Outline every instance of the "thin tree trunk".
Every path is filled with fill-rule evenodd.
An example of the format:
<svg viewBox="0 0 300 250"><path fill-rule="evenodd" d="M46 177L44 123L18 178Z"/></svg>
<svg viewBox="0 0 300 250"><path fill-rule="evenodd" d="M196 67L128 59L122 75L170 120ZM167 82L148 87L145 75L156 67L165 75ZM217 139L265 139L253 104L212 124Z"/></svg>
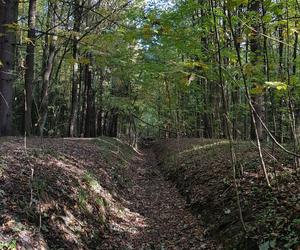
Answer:
<svg viewBox="0 0 300 250"><path fill-rule="evenodd" d="M29 1L28 24L28 37L26 53L26 57L25 82L25 131L27 135L30 135L32 132L32 91L34 79L35 61L35 47L36 39L35 35L36 21L36 0L31 0Z"/></svg>
<svg viewBox="0 0 300 250"><path fill-rule="evenodd" d="M287 64L287 75L288 95L288 99L289 117L291 129L292 138L294 143L294 151L297 152L299 148L299 143L296 128L296 121L294 109L294 103L292 97L292 92L293 90L291 85L290 62L290 48L291 47L287 46L286 58ZM290 42L289 31L290 31L289 20L289 16L288 1L286 0L286 16L287 20L286 24L287 36L287 44L291 43ZM299 164L299 160L298 157L294 157L295 165L295 166L297 170ZM294 55L293 55L295 58L295 46L294 49ZM297 36L296 39L297 41ZM297 54L297 49L296 52Z"/></svg>
<svg viewBox="0 0 300 250"><path fill-rule="evenodd" d="M76 34L75 35L73 42L73 58L74 62L73 67L72 88L72 94L71 109L69 127L69 136L73 137L77 136L78 132L77 130L78 110L79 105L78 101L79 97L78 96L80 84L80 80L79 59L79 34ZM74 0L74 23L73 30L75 33L79 33L80 29L81 17L82 8L81 10L81 1L79 0Z"/></svg>
<svg viewBox="0 0 300 250"><path fill-rule="evenodd" d="M251 135L251 139L255 139L256 135L256 131L254 130L257 130L257 134L259 139L263 139L263 130L262 125L260 121L257 116L260 116L263 120L264 118L264 98L263 94L259 93L252 96L253 104L257 114L254 115L255 125L252 121ZM259 37L260 27L260 26L259 22L256 22L253 26L254 30L252 32L250 40L250 49L252 53L252 56L250 57L250 61L254 68L260 67L259 66L259 62L261 55L262 48L261 45ZM255 0L253 0L249 3L250 5L249 10L258 13L260 12L260 2ZM254 83L259 87L259 83ZM256 129L254 128L256 125Z"/></svg>
<svg viewBox="0 0 300 250"><path fill-rule="evenodd" d="M85 80L83 85L82 98L81 116L80 127L80 136L83 137L85 132L86 122L87 105L87 81Z"/></svg>
<svg viewBox="0 0 300 250"><path fill-rule="evenodd" d="M85 70L85 79L87 102L85 129L85 136L88 137L94 137L95 135L95 128L94 101L94 96L92 86L92 72L90 64L87 64Z"/></svg>
<svg viewBox="0 0 300 250"><path fill-rule="evenodd" d="M296 75L297 73L297 61L296 63L297 58L298 44L299 37L298 32L294 32L294 41L293 58L293 72L292 70L293 75ZM300 117L299 110L295 112L295 116L296 130L296 136L299 143L300 141L300 125L299 120ZM295 26L299 25L298 24L298 22L295 22Z"/></svg>
<svg viewBox="0 0 300 250"><path fill-rule="evenodd" d="M254 105L253 105L251 97L248 88L246 76L243 69L242 61L240 51L239 49L236 35L234 31L231 19L231 14L232 13L228 12L228 17L229 25L233 39L236 52L238 60L238 64L240 69L245 89L245 95L250 109L252 122L253 124L255 134L259 157L261 164L262 169L268 186L271 187L271 186L270 182L265 163L263 157L262 153L261 144L258 131L256 122L256 118L258 118L260 123L262 124L262 120L260 120L260 116L256 113Z"/></svg>
<svg viewBox="0 0 300 250"><path fill-rule="evenodd" d="M281 80L279 81L284 81L283 66L283 53L284 45L283 47L284 42L283 33L283 28L281 24L278 29L278 34L280 43L279 44L278 51L279 55L278 70L278 78ZM280 138L280 141L282 144L284 135L283 120L283 113L281 109L279 107L278 116L279 120L278 133L278 138ZM279 105L281 107L283 103L283 98L280 98Z"/></svg>
<svg viewBox="0 0 300 250"><path fill-rule="evenodd" d="M222 72L222 62L221 47L219 38L219 34L217 28L216 15L215 17L214 9L213 0L210 0L212 14L213 14L214 23L215 43L217 44L218 56L218 66L219 64L218 71L219 79L221 87L221 93L223 105L223 115L225 119L225 129L227 129L227 133L229 140L230 151L231 157L231 161L233 172L233 176L235 189L237 200L237 205L239 213L240 221L245 232L247 232L243 216L241 205L239 192L238 188L238 184L236 176L237 159L236 158L235 151L233 145L232 129L230 126L231 122L229 119L228 104L226 98L225 86L224 79Z"/></svg>
<svg viewBox="0 0 300 250"><path fill-rule="evenodd" d="M49 96L49 92L50 80L53 68L54 61L56 52L56 43L57 37L53 36L52 39L46 38L47 39L46 44L50 44L45 48L49 50L43 54L47 57L44 60L44 67L43 72L42 83L41 102L39 111L40 115L38 124L39 126L39 132L41 137L43 136L48 114ZM55 25L55 21L54 10L53 10L56 6L49 5L49 9L50 7L49 16L49 27L53 27Z"/></svg>
<svg viewBox="0 0 300 250"><path fill-rule="evenodd" d="M99 91L99 108L97 118L97 134L100 136L104 135L103 134L103 95L104 87L103 89L104 74L100 68Z"/></svg>

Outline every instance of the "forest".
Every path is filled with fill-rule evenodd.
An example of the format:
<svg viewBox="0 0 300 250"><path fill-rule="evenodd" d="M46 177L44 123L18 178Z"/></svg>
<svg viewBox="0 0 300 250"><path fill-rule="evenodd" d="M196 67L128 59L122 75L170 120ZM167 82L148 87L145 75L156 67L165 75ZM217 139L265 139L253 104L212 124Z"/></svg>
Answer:
<svg viewBox="0 0 300 250"><path fill-rule="evenodd" d="M300 0L43 0L0 0L0 250L25 249L174 249L300 250Z"/></svg>

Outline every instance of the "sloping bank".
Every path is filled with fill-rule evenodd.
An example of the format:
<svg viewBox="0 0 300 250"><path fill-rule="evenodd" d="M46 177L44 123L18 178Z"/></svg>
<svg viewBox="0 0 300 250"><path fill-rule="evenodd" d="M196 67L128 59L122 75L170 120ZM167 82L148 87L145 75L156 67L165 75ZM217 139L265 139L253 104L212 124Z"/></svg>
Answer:
<svg viewBox="0 0 300 250"><path fill-rule="evenodd" d="M192 139L171 139L164 141L157 142L153 147L162 170L167 178L172 180L185 198L190 207L207 225L208 233L223 244L224 249L300 249L300 186L292 165L293 159L279 152L274 153L275 158L270 156L270 149L264 151L265 159L272 181L273 189L268 189L265 184L258 157L255 148L251 143L245 142L237 143L236 147L238 162L238 180L240 184L239 191L243 215L248 233L244 232L240 222L233 182L228 141Z"/></svg>
<svg viewBox="0 0 300 250"><path fill-rule="evenodd" d="M39 138L27 140L27 148L24 147L24 142L22 138L1 138L0 148L0 249L114 249L126 245L121 239L131 237L133 230L139 230L140 226L136 219L137 215L130 212L123 194L130 185L130 174L127 168L130 160L137 154L121 140L102 137L97 139L44 139L42 142Z"/></svg>

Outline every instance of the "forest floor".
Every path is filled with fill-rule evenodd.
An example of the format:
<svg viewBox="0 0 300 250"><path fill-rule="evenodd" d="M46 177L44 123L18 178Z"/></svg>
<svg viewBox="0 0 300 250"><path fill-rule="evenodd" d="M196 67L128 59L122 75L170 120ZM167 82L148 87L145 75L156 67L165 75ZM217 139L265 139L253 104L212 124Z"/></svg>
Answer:
<svg viewBox="0 0 300 250"><path fill-rule="evenodd" d="M159 169L155 156L151 148L145 148L142 152L137 152L118 139L107 138L89 139L29 139L25 148L23 138L4 138L0 143L0 226L0 249L127 249L218 249L217 245L208 237L206 232L208 227L197 214L193 214L187 206L185 199L179 193L173 182L166 180Z"/></svg>
<svg viewBox="0 0 300 250"><path fill-rule="evenodd" d="M175 249L239 249L243 250L300 249L300 185L293 163L293 158L264 144L264 156L273 188L266 186L255 146L249 142L236 142L235 147L238 161L237 178L240 203L247 232L245 233L240 221L235 190L233 182L228 140L173 139L154 142L137 151L118 139L102 137L95 139L44 139L34 138L26 140L26 146L23 138L0 138L0 249L56 249L114 249L118 250L135 249Z"/></svg>
<svg viewBox="0 0 300 250"><path fill-rule="evenodd" d="M222 243L222 248L229 249L269 250L274 249L283 250L300 249L300 181L299 174L294 165L294 157L286 154L270 145L263 144L263 155L272 187L268 189L262 169L255 144L248 141L239 141L234 144L237 160L236 177L245 230L242 225L237 204L236 190L233 180L233 172L228 140L223 140L187 138L178 140L174 139L156 142L153 147L158 159L159 165L166 178L175 183L177 188L185 198L191 210L196 214L208 225L207 233L214 236L218 243Z"/></svg>

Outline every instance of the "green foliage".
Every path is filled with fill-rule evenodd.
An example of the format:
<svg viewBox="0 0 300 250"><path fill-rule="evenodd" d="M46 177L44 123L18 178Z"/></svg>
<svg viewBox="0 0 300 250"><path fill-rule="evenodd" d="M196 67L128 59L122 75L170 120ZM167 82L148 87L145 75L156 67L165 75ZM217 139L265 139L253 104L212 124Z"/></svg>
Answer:
<svg viewBox="0 0 300 250"><path fill-rule="evenodd" d="M259 250L267 250L274 249L276 246L276 240L270 240L272 241L267 241L259 245Z"/></svg>
<svg viewBox="0 0 300 250"><path fill-rule="evenodd" d="M288 232L283 238L285 241L286 242L284 246L287 249L291 249L291 248L299 246L300 242L300 238L299 233L300 232L299 227L300 223L300 219L298 218L299 219L294 219L290 225L288 227Z"/></svg>
<svg viewBox="0 0 300 250"><path fill-rule="evenodd" d="M81 209L85 210L86 208L86 207L88 200L89 195L87 191L84 189L80 188L78 192L78 202Z"/></svg>
<svg viewBox="0 0 300 250"><path fill-rule="evenodd" d="M88 172L86 172L83 177L83 181L87 183L89 187L93 190L97 190L100 186L100 185L98 181L94 176L92 173Z"/></svg>
<svg viewBox="0 0 300 250"><path fill-rule="evenodd" d="M11 240L8 242L1 242L0 240L0 250L16 250L17 248L17 241L15 240Z"/></svg>
<svg viewBox="0 0 300 250"><path fill-rule="evenodd" d="M269 88L273 88L280 91L281 90L285 91L286 89L287 91L288 85L286 83L280 82L265 82L266 86Z"/></svg>
<svg viewBox="0 0 300 250"><path fill-rule="evenodd" d="M77 8L74 1L38 1L35 52L35 77L33 87L33 114L34 134L38 131L43 101L48 100L45 129L46 136L67 136L69 129L71 112L75 113L77 131L76 136L87 135L88 126L98 126L96 135L109 134L112 127L117 127L117 135L169 137L175 136L228 138L226 122L227 117L237 140L250 138L251 114L246 95L248 89L255 103L257 95L263 97L265 102L258 103L266 116L267 125L277 138L289 141L295 128L291 128L299 119L292 120L300 105L299 48L297 43L299 28L298 12L299 8L297 1L268 0L262 1L237 0L219 1L200 1L193 0L177 1L166 9L159 0L156 7L147 1L134 1L125 6L125 1L100 1L97 5L91 6L91 1L85 1ZM28 38L28 1L20 2L19 22L3 25L6 32L18 35L18 44L16 69L9 74L16 75L13 117L14 129L23 135L24 105L24 75L27 46L34 42ZM102 137L95 140L111 169L113 179L128 185L128 180L120 175L121 171L128 166L128 162L132 155L132 148L116 139ZM102 184L92 172L85 172L77 195L79 206L86 209L90 200L94 199L97 205L102 208L107 206L105 198L95 195ZM172 167L170 175L187 166L193 167L194 162L189 159L181 165L177 164L178 159L195 155L202 152L211 157L229 144L225 139L223 145L197 146L191 150L169 158ZM299 241L299 219L295 217L282 239L275 240L269 235L264 235L259 249L276 249L279 240L284 241L287 249L294 247ZM270 220L276 216L275 226L283 227L285 218L276 215L274 200L270 199L266 204L266 212L257 215L257 220L271 229ZM43 89L44 73L48 67L49 49L55 43L55 56L48 89ZM258 170L261 162L257 159L238 161L239 170ZM48 149L34 149L27 152L35 157L51 155L57 158L64 157ZM47 189L47 183L41 179L35 179L32 185L37 194L42 195ZM220 180L224 186L231 186L230 180L225 177ZM261 190L253 186L252 195L261 195ZM104 224L105 214L100 213L99 221ZM72 111L72 99L78 106ZM113 163L115 158L121 159L118 164ZM289 177L282 175L278 179L283 180ZM2 169L0 161L0 178ZM0 68L4 65L1 59ZM3 32L0 37L7 35Z"/></svg>

